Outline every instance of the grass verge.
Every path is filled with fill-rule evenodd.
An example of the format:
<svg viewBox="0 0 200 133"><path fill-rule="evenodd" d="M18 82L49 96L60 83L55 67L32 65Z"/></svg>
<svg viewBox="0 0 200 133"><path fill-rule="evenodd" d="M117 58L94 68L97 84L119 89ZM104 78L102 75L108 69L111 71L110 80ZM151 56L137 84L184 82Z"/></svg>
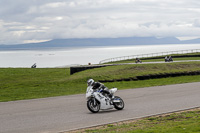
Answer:
<svg viewBox="0 0 200 133"><path fill-rule="evenodd" d="M85 133L114 133L118 132L123 133L173 133L199 133L200 131L200 107L195 109L167 114L149 117L137 120L132 120L121 122L106 125L92 128L73 131L71 132L78 133L78 132Z"/></svg>

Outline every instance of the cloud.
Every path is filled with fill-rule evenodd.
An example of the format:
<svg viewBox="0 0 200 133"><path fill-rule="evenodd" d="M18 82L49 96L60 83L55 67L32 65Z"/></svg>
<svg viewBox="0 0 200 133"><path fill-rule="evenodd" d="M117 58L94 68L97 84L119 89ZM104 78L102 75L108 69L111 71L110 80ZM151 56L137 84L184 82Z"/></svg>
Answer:
<svg viewBox="0 0 200 133"><path fill-rule="evenodd" d="M199 21L200 13L200 1L196 0L177 0L179 1L170 0L166 1L162 0L100 0L96 1L92 0L44 0L40 1L32 0L8 0L4 1L0 1L0 44L5 43L4 44L29 42L62 38L91 38L114 37L143 36L154 36L163 37L167 36L186 37L199 36L200 32L200 19Z"/></svg>

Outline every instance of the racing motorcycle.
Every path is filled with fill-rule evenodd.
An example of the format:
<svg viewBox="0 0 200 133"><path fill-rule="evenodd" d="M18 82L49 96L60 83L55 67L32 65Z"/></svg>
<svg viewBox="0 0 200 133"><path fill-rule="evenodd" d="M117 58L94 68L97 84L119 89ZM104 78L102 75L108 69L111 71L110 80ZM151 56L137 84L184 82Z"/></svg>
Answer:
<svg viewBox="0 0 200 133"><path fill-rule="evenodd" d="M142 63L142 61L138 58L136 58L135 63Z"/></svg>
<svg viewBox="0 0 200 133"><path fill-rule="evenodd" d="M100 112L99 111L99 110L103 110L112 109L114 108L118 110L122 110L124 107L124 102L121 98L117 96L113 96L111 99L108 95L109 94L102 93L102 89L95 89L97 90L92 89L92 86L88 86L87 89L86 94L87 102L87 106L90 111L94 113ZM113 95L117 90L117 88L113 88L108 91Z"/></svg>

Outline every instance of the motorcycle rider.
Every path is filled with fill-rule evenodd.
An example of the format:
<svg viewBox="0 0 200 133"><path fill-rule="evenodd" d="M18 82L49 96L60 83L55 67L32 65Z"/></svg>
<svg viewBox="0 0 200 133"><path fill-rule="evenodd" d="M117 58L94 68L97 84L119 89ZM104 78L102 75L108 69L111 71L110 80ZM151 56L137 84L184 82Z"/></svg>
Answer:
<svg viewBox="0 0 200 133"><path fill-rule="evenodd" d="M89 79L87 82L88 87L89 86L92 86L93 91L94 90L98 89L102 89L101 93L105 93L111 98L114 96L109 92L108 88L104 86L105 85L99 82L95 82L93 79Z"/></svg>

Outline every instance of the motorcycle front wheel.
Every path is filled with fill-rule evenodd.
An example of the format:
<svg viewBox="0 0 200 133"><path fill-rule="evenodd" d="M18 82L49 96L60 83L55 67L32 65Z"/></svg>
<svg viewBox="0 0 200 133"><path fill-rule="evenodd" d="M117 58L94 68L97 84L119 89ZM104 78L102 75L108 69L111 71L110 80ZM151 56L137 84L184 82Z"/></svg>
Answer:
<svg viewBox="0 0 200 133"><path fill-rule="evenodd" d="M115 97L113 100L113 104L115 108L115 109L120 110L122 110L124 107L124 102L120 97L116 96ZM116 102L115 103L115 101L116 101Z"/></svg>
<svg viewBox="0 0 200 133"><path fill-rule="evenodd" d="M87 102L87 106L89 110L93 113L95 113L99 112L100 108L100 104L99 101L98 103L96 99L92 98L93 99L89 99Z"/></svg>

